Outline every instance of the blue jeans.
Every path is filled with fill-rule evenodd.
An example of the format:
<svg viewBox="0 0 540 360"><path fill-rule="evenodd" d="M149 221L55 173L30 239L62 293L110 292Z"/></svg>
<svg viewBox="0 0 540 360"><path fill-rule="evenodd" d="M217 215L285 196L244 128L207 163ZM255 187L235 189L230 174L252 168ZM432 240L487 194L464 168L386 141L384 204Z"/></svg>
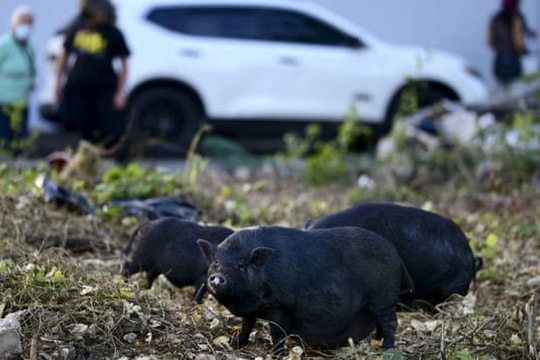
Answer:
<svg viewBox="0 0 540 360"><path fill-rule="evenodd" d="M28 107L21 108L20 118L13 124L11 113L14 111L15 107L8 105L0 105L0 149L7 150L17 150L13 148L14 142L15 141L22 139L28 136Z"/></svg>

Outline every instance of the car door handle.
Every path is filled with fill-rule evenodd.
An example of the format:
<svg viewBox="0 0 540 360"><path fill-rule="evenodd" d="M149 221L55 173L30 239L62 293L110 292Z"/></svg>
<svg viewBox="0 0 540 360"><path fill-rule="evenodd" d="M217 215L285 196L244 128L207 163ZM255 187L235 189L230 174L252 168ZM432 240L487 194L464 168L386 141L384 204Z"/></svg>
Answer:
<svg viewBox="0 0 540 360"><path fill-rule="evenodd" d="M300 64L297 58L289 56L282 56L279 61L282 65L293 66L299 66Z"/></svg>
<svg viewBox="0 0 540 360"><path fill-rule="evenodd" d="M199 50L195 49L186 48L180 50L180 55L184 57L195 58L197 58L201 56L201 54Z"/></svg>

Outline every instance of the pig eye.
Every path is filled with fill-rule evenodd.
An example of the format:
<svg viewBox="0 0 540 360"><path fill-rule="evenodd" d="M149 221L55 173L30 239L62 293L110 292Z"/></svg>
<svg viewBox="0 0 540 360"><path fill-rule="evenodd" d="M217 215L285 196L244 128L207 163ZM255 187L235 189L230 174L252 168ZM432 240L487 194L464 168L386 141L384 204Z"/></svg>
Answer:
<svg viewBox="0 0 540 360"><path fill-rule="evenodd" d="M240 271L246 271L247 268L245 264L243 263L239 263L237 266Z"/></svg>

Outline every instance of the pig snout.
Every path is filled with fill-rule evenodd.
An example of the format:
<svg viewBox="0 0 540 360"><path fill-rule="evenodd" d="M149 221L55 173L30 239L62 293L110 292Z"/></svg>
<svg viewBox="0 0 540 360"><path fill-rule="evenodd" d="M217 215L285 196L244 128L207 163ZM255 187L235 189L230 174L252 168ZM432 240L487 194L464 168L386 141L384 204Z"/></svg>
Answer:
<svg viewBox="0 0 540 360"><path fill-rule="evenodd" d="M209 287L213 290L217 291L221 290L225 288L227 282L225 276L221 273L214 273L208 277L208 281L207 282Z"/></svg>

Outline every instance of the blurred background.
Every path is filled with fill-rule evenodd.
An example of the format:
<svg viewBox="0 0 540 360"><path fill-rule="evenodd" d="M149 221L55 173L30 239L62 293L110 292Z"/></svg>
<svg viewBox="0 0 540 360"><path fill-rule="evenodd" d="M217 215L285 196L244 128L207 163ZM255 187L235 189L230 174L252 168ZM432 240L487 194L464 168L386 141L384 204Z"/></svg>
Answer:
<svg viewBox="0 0 540 360"><path fill-rule="evenodd" d="M304 0L316 3L336 12L352 21L381 39L396 43L421 45L449 51L465 57L473 66L479 70L490 86L494 86L491 70L492 53L485 43L488 20L500 6L500 0L446 0L442 1L424 0L388 0L368 1L338 0ZM48 38L57 30L68 22L77 12L77 0L1 0L0 5L0 28L2 33L9 28L10 15L13 8L18 5L27 4L35 10L36 20L32 40L36 49L37 77L36 91L33 97L30 124L32 128L43 129L37 110L37 101L44 74L41 68L45 62L45 45ZM521 8L530 26L534 29L540 28L540 0L522 0ZM528 48L534 53L540 53L540 38L528 41Z"/></svg>

